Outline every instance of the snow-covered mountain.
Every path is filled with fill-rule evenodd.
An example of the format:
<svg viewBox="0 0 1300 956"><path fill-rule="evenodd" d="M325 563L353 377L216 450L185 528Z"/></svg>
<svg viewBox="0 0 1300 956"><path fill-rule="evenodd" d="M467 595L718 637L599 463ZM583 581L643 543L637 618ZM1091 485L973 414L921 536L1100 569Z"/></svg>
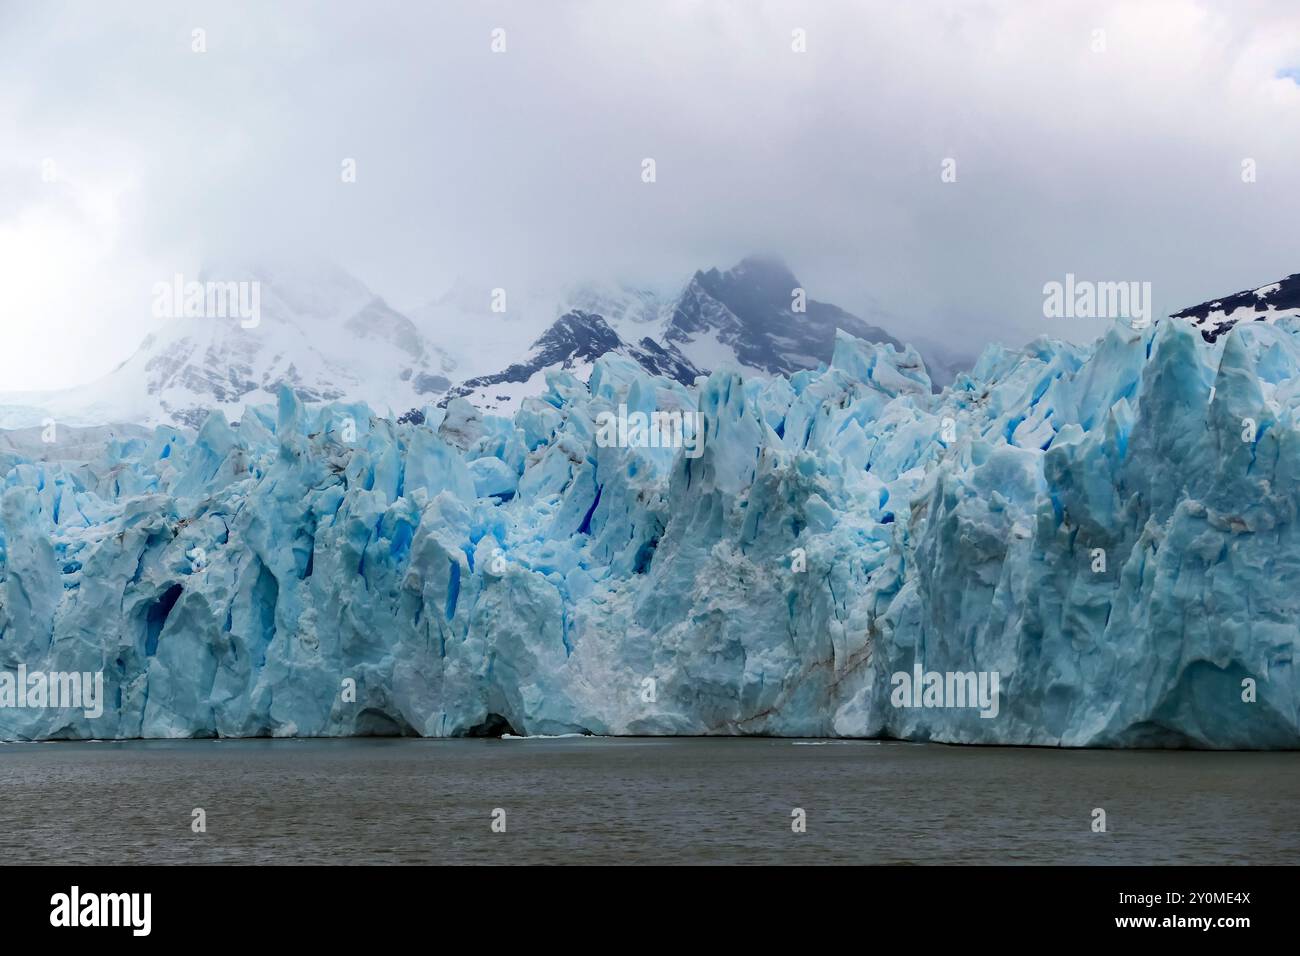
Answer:
<svg viewBox="0 0 1300 956"><path fill-rule="evenodd" d="M524 398L541 394L546 388L546 372L564 370L585 381L595 360L607 354L621 354L633 359L651 374L664 376L690 386L701 373L671 343L661 344L647 335L635 343L626 342L601 315L574 309L564 314L534 342L526 355L500 372L470 379L452 388L440 403L445 404L453 398L462 397L484 410L512 413Z"/></svg>
<svg viewBox="0 0 1300 956"><path fill-rule="evenodd" d="M280 385L290 385L306 402L363 398L377 408L400 412L436 402L450 386L456 363L423 335L410 319L393 309L358 280L332 265L296 265L206 272L197 281L258 283L259 312L256 322L236 316L158 318L158 329L147 336L132 356L99 381L62 391L0 394L0 428L31 427L50 417L60 424L91 425L112 422L198 426L210 409L218 408L236 420L246 405L272 402Z"/></svg>
<svg viewBox="0 0 1300 956"><path fill-rule="evenodd" d="M766 375L788 374L830 363L837 329L867 341L903 347L892 335L836 306L808 298L799 280L779 258L752 255L728 270L697 271L678 295L665 299L648 291L624 287L584 286L566 295L564 313L533 343L527 354L498 372L477 376L454 387L443 401L460 396L490 411L509 412L525 397L543 393L547 371L566 370L585 380L593 360L610 351L629 356L652 374L660 374L686 385L726 364ZM948 358L938 364L940 385L949 382L960 360Z"/></svg>
<svg viewBox="0 0 1300 956"><path fill-rule="evenodd" d="M903 346L881 328L869 324L838 307L808 298L800 282L780 259L751 256L727 271L712 270L696 272L677 300L662 335L663 342L676 346L694 366L708 373L726 362L770 374L788 374L830 362L838 328L866 341Z"/></svg>
<svg viewBox="0 0 1300 956"><path fill-rule="evenodd" d="M489 291L461 282L412 318L394 309L357 279L335 266L302 264L211 269L197 280L258 282L260 295L259 321L253 324L236 317L163 317L131 357L99 381L57 392L0 393L0 429L31 428L52 419L61 425L91 426L109 423L163 424L197 427L214 407L236 421L246 405L272 402L280 385L290 385L304 401L362 401L393 416L462 397L486 411L510 415L524 398L545 392L547 372L566 370L585 382L596 359L605 354L626 355L648 372L686 385L726 364L766 375L784 375L830 363L837 329L867 341L902 347L892 334L836 306L807 297L798 278L779 259L752 255L728 270L698 270L675 296L613 283L587 283L559 294L512 298L507 313L492 312ZM1211 343L1240 321L1272 323L1286 316L1300 317L1299 272L1276 282L1187 308L1171 317L1189 322ZM943 387L972 363L942 344L913 340L936 387Z"/></svg>
<svg viewBox="0 0 1300 956"><path fill-rule="evenodd" d="M393 416L463 397L485 410L510 415L523 399L544 392L547 373L564 369L585 382L595 359L612 352L632 359L648 372L687 385L725 364L765 375L788 374L830 363L837 329L867 341L902 346L889 332L835 306L807 297L798 278L778 259L753 255L727 270L698 270L675 295L616 283L586 283L558 294L512 289L507 310L493 311L494 290L463 280L408 318L340 268L321 264L234 265L208 271L197 280L258 282L261 310L256 324L233 317L161 317L133 356L97 382L61 391L0 394L0 428L33 427L51 418L62 425L86 426L122 422L197 427L212 408L237 421L246 405L272 402L280 385L289 385L305 401L362 401ZM920 348L937 386L945 385L966 361Z"/></svg>
<svg viewBox="0 0 1300 956"><path fill-rule="evenodd" d="M1272 324L1284 317L1300 315L1300 272L1256 289L1242 291L1226 297L1199 304L1175 313L1170 317L1186 320L1199 329L1203 338L1211 343L1241 321L1258 321Z"/></svg>

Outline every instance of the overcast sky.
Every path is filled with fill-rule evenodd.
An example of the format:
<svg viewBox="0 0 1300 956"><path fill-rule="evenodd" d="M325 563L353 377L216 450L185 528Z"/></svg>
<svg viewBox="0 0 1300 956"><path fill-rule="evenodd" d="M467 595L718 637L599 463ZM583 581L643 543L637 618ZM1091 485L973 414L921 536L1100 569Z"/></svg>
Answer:
<svg viewBox="0 0 1300 956"><path fill-rule="evenodd" d="M864 314L875 304L896 316L893 329L975 348L993 338L1018 344L1042 332L1084 342L1101 324L1043 317L1043 284L1072 272L1084 279L1152 281L1158 314L1300 270L1300 9L1295 2L806 2L513 2L485 3L47 2L0 0L0 390L62 387L98 376L129 355L150 327L151 284L206 261L308 252L336 260L401 309L435 298L459 276L508 289L611 276L674 286L699 267L726 266L751 250L782 254L813 296ZM356 159L357 182L342 183L343 159ZM941 163L956 159L957 182L941 182ZM641 182L645 157L656 160L657 182ZM1257 182L1241 182L1244 158L1256 161ZM491 52L493 29L505 29L506 52ZM206 53L192 52L194 28L206 30ZM793 30L806 30L806 53L792 50Z"/></svg>

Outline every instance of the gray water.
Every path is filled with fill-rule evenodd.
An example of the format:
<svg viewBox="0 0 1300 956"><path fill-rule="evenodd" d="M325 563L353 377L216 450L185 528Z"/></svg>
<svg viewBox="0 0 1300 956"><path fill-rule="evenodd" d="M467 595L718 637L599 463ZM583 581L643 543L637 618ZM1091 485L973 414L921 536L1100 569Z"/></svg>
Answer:
<svg viewBox="0 0 1300 956"><path fill-rule="evenodd" d="M0 746L0 856L7 863L359 863L1081 863L1085 864L1300 863L1300 753L1129 752L957 747L885 742L800 742L770 739L564 739L484 740L353 739L24 744ZM207 833L191 832L192 809L205 809ZM1107 833L1092 833L1093 808L1106 810ZM806 810L807 832L791 832L793 808ZM490 829L495 808L505 809L506 833Z"/></svg>

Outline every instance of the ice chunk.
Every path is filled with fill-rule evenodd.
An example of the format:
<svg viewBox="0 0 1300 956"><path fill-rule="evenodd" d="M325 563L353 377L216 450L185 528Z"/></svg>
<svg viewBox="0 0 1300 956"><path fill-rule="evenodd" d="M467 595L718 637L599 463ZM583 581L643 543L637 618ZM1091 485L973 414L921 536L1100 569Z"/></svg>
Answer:
<svg viewBox="0 0 1300 956"><path fill-rule="evenodd" d="M1021 350L990 346L972 372L936 395L915 352L838 336L830 368L766 379L722 367L689 389L614 354L595 361L588 384L562 371L507 421L454 399L441 420L395 421L361 405L307 405L285 388L276 407L245 408L237 428L214 412L195 434L171 428L76 434L53 448L25 434L0 435L0 673L102 673L103 715L66 705L21 706L0 688L0 738L17 739L412 733L437 736L511 729L517 734L644 733L882 736L958 742L1084 746L1299 747L1300 693L1294 660L1300 616L1300 325L1238 326L1211 346L1181 322L1138 333L1119 324L1089 348L1040 339ZM703 448L625 446L597 441L597 417L620 407L637 414L702 414Z"/></svg>

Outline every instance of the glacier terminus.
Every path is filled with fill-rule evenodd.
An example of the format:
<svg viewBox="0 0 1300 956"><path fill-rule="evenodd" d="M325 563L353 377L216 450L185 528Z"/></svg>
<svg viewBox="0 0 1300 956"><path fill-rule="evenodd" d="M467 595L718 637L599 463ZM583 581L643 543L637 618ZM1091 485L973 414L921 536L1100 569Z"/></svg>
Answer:
<svg viewBox="0 0 1300 956"><path fill-rule="evenodd" d="M916 350L839 334L829 366L764 377L722 364L690 386L614 352L595 359L588 382L559 370L507 417L486 414L457 397L415 421L381 416L359 402L304 402L290 388L232 420L219 408L198 425L65 427L51 444L35 428L11 433L0 451L0 670L103 675L103 713L1 702L0 739L272 736L554 734L881 737L957 743L1119 747L1290 748L1300 745L1300 687L1295 666L1300 599L1300 320L1240 324L1210 341L1182 320L1138 330L1118 323L1090 347L1039 338L1022 350L990 346L971 370L937 393ZM997 707L897 705L895 674L996 675ZM636 414L700 416L699 455L663 442L596 441L599 421Z"/></svg>

